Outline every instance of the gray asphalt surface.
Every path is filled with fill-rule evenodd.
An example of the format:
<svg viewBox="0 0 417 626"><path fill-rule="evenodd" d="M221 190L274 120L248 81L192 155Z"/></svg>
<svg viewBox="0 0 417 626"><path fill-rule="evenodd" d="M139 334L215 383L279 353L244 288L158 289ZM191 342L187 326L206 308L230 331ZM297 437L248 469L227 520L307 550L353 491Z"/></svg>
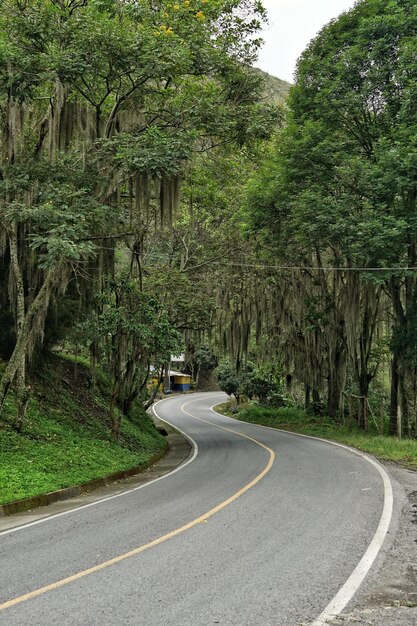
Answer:
<svg viewBox="0 0 417 626"><path fill-rule="evenodd" d="M211 624L265 626L294 626L311 621L321 612L350 575L365 551L377 528L383 507L383 483L374 468L356 455L324 443L229 420L211 412L208 407L223 400L220 394L207 393L171 398L157 406L158 414L183 430L197 442L200 451L194 461L176 473L131 494L84 509L74 511L64 516L0 537L0 603L57 581L134 549L190 522L232 496L255 478L268 464L268 452L253 442L216 426L222 426L255 438L275 450L276 460L270 472L248 492L206 521L171 539L124 561L0 612L0 623L11 625L139 624L149 626L205 626ZM180 407L186 402L188 412L209 422L203 423L182 412Z"/></svg>

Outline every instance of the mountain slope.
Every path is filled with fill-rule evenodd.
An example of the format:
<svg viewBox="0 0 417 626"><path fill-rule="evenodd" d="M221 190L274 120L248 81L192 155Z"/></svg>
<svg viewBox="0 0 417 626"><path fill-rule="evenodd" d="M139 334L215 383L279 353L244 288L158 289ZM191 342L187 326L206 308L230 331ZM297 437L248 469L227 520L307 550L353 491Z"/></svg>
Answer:
<svg viewBox="0 0 417 626"><path fill-rule="evenodd" d="M287 99L291 84L286 81L269 74L258 68L254 68L257 73L261 75L264 79L266 84L266 90L265 94L268 99L272 102L277 104L282 103Z"/></svg>

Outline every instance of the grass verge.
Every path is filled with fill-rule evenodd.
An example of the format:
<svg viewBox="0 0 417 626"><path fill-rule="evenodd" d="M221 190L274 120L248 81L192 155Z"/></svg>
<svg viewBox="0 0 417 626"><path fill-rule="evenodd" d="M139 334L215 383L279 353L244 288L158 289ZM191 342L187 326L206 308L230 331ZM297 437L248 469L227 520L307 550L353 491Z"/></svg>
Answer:
<svg viewBox="0 0 417 626"><path fill-rule="evenodd" d="M131 417L122 419L122 432L119 445L110 440L110 425L107 413L106 381L103 375L97 390L92 389L88 369L79 362L75 371L74 364L54 355L48 365L31 382L34 391L28 407L26 424L22 433L17 433L12 427L15 410L14 395L9 393L0 422L0 504L38 495L79 484L146 463L156 454L164 449L166 441L157 431L149 417L137 406Z"/></svg>
<svg viewBox="0 0 417 626"><path fill-rule="evenodd" d="M276 409L263 407L258 405L248 405L237 408L232 401L215 406L215 411L242 421L326 439L351 446L385 461L391 461L413 470L417 471L417 440L401 439L355 430L351 431L333 422L329 418L312 416L299 409L293 408L282 408Z"/></svg>

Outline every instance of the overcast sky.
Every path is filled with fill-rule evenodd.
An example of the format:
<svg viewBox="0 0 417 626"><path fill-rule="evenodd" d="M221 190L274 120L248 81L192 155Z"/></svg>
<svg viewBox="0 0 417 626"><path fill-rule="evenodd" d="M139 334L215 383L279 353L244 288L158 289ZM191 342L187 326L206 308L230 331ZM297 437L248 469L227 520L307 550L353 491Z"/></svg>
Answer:
<svg viewBox="0 0 417 626"><path fill-rule="evenodd" d="M296 61L309 42L325 24L342 12L354 6L354 0L263 0L264 5L268 12L269 18L269 28L262 34L265 42L259 58L258 67L279 78L292 82Z"/></svg>

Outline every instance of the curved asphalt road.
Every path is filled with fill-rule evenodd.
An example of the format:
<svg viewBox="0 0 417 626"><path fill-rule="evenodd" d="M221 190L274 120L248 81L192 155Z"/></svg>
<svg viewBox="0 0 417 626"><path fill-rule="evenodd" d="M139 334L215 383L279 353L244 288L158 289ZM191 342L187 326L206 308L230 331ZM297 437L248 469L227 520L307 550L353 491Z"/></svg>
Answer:
<svg viewBox="0 0 417 626"><path fill-rule="evenodd" d="M210 406L223 400L220 394L197 394L193 396L174 397L156 405L157 414L183 430L199 445L196 458L177 472L132 493L56 518L0 536L0 623L15 625L87 625L206 626L212 624L243 626L295 626L314 621L356 567L378 527L384 503L383 481L375 468L359 456L325 443L229 420L210 411ZM116 558L198 520L182 531L121 561ZM55 583L112 559L116 562L57 587ZM21 596L45 586L45 592L21 602ZM17 603L4 607L5 602L18 597Z"/></svg>

